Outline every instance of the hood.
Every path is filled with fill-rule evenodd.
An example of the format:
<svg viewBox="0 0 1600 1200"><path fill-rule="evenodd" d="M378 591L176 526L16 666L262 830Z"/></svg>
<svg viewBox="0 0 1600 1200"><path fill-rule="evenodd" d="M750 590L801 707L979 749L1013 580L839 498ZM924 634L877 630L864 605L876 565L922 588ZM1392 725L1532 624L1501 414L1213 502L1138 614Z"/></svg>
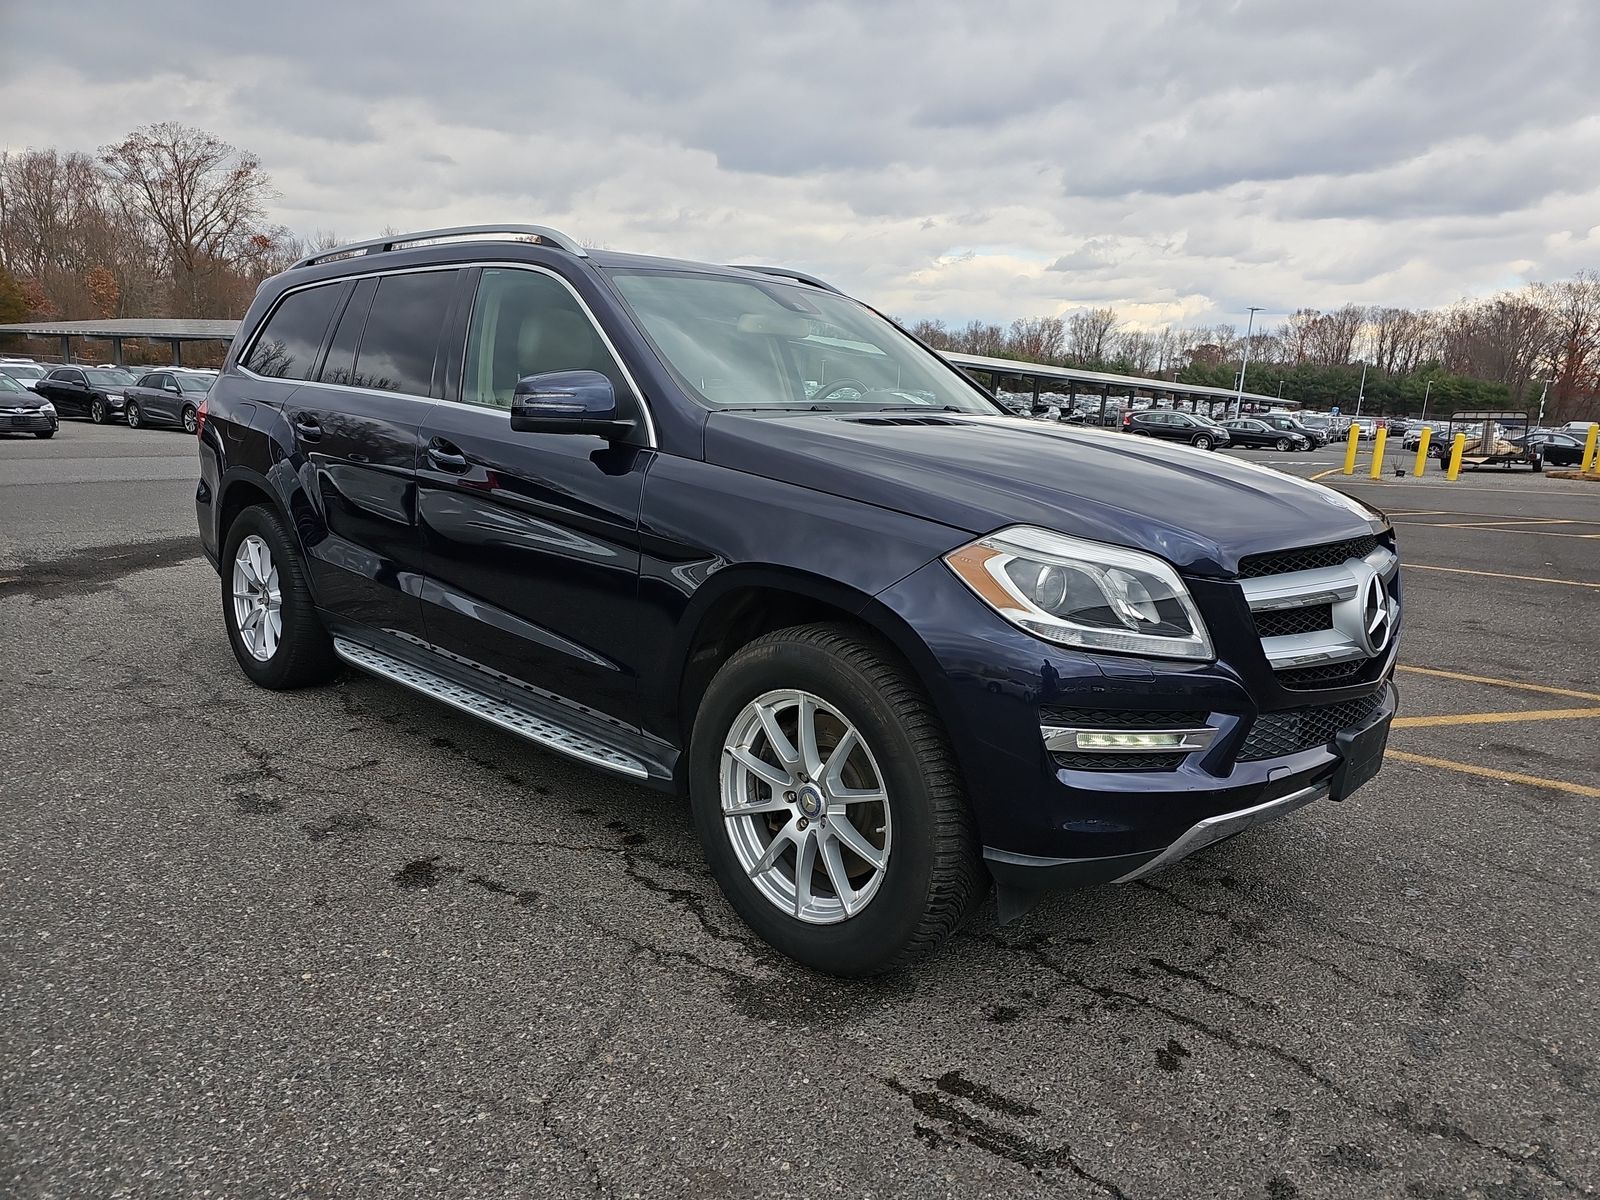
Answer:
<svg viewBox="0 0 1600 1200"><path fill-rule="evenodd" d="M1320 485L1223 455L1112 431L1062 426L999 416L897 413L864 414L712 412L705 427L705 456L708 462L922 517L980 536L1019 523L1154 553L1195 575L1233 576L1240 558L1256 553L1348 539L1388 528L1382 513Z"/></svg>

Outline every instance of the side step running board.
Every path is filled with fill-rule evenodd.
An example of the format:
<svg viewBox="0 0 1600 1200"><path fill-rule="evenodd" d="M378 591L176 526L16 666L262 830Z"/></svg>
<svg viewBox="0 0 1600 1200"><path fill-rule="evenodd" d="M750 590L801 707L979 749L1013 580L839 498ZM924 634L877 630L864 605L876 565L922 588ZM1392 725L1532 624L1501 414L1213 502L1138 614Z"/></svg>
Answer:
<svg viewBox="0 0 1600 1200"><path fill-rule="evenodd" d="M517 734L545 748L606 769L639 779L649 778L645 764L602 743L500 699L461 684L402 659L337 635L333 640L335 651L341 659L358 669L405 686L466 713Z"/></svg>

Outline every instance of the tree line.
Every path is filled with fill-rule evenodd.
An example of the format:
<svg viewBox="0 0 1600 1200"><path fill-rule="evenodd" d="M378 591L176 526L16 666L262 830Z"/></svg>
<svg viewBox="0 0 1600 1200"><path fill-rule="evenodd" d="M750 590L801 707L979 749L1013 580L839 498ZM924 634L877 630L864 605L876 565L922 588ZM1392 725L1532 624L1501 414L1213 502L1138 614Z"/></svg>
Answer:
<svg viewBox="0 0 1600 1200"><path fill-rule="evenodd" d="M936 319L909 323L912 333L937 349L1232 388L1247 356L1243 389L1324 409L1336 404L1350 412L1361 395L1365 412L1413 414L1423 409L1515 407L1536 410L1543 396L1548 419L1584 419L1600 415L1600 274L1581 270L1573 279L1527 287L1434 310L1348 304L1331 312L1302 307L1279 323L1251 331L1247 340L1233 324L1151 330L1128 324L1110 307L1077 310L1067 315L1015 319L1008 325L977 320L953 328Z"/></svg>
<svg viewBox="0 0 1600 1200"><path fill-rule="evenodd" d="M1581 270L1573 279L1527 287L1437 310L1349 305L1328 312L1305 307L1245 338L1233 325L1147 329L1128 323L1107 306L1001 324L976 320L955 328L935 319L912 322L912 332L939 349L1231 387L1246 356L1245 389L1318 407L1354 407L1366 365L1365 404L1378 412L1415 413L1425 401L1462 407L1535 406L1545 390L1550 417L1581 418L1600 415L1600 274ZM168 122L143 127L93 153L36 148L0 155L0 323L147 316L234 318L242 316L260 282L307 253L339 244L330 232L304 238L267 217L275 192L258 158L201 129Z"/></svg>

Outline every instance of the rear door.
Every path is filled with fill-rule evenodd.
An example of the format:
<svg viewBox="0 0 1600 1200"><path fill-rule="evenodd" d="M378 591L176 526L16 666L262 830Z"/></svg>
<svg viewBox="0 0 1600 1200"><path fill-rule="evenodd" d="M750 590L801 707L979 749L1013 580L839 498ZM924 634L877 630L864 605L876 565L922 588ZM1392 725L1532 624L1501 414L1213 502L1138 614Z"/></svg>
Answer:
<svg viewBox="0 0 1600 1200"><path fill-rule="evenodd" d="M460 271L450 268L370 276L348 286L331 337L311 382L289 396L284 413L297 448L313 471L315 497L326 532L309 547L311 577L320 604L342 618L377 630L420 638L424 633L420 607L421 547L416 520L416 463L419 427L434 403L435 367L444 321Z"/></svg>
<svg viewBox="0 0 1600 1200"><path fill-rule="evenodd" d="M418 468L419 522L428 552L429 575L424 608L429 640L457 659L492 668L544 693L630 724L636 716L638 517L645 473L655 451L586 435L512 432L508 408L517 379L553 370L596 369L610 379L622 405L638 404L638 394L588 311L568 285L548 269L485 266L479 274L458 366L449 371L451 399L430 410L421 431Z"/></svg>

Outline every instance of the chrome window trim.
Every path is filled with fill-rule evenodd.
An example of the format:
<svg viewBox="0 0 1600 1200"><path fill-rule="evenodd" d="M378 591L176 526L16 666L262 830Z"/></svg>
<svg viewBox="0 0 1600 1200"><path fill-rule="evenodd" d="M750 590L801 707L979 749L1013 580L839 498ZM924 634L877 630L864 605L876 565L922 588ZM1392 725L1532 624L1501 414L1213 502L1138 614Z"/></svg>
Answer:
<svg viewBox="0 0 1600 1200"><path fill-rule="evenodd" d="M410 393L328 383L318 380L296 380L260 376L242 365L267 325L289 295L318 287L331 287L365 278L439 271L462 271L474 268L506 268L532 271L552 277L567 290L612 356L630 387L643 415L649 450L660 448L650 407L634 375L590 307L569 281L556 272L542 265L506 260L491 260L416 266L357 273L329 279L312 281L285 289L252 334L247 345L238 351L233 367L244 376L262 382L304 386L423 401L433 404L458 403L470 408L505 412L509 421L509 411L459 400L453 401ZM476 302L476 290L467 315L468 337ZM466 363L463 354L462 375L455 381L458 392L462 390Z"/></svg>

